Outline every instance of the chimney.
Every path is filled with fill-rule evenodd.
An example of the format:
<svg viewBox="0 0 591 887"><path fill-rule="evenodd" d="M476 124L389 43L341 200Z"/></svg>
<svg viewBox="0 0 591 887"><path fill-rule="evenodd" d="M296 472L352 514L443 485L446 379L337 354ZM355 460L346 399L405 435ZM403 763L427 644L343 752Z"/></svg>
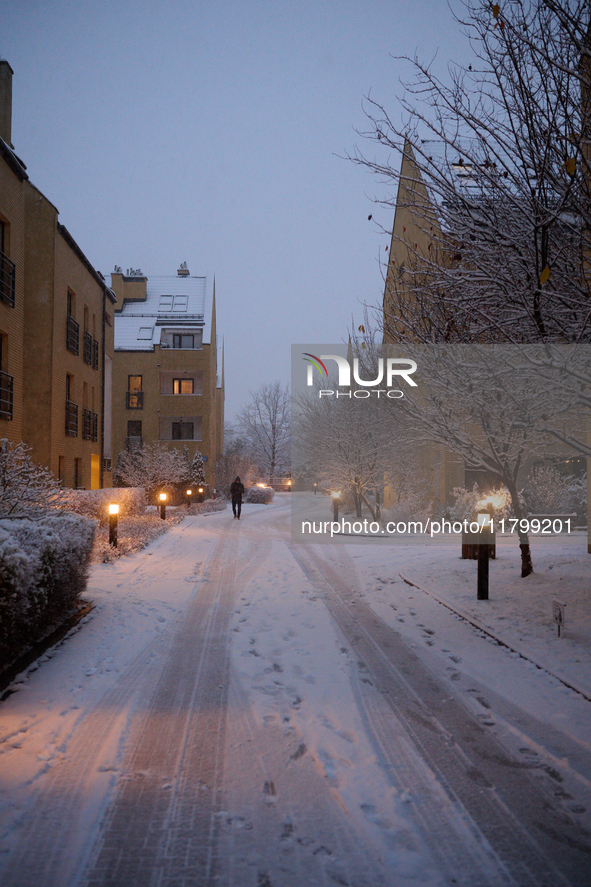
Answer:
<svg viewBox="0 0 591 887"><path fill-rule="evenodd" d="M177 272L177 275L181 277L185 277L190 276L190 273L186 262L182 262Z"/></svg>
<svg viewBox="0 0 591 887"><path fill-rule="evenodd" d="M0 59L0 136L9 146L12 150L11 133L12 103L12 81L13 71L10 65L6 60Z"/></svg>

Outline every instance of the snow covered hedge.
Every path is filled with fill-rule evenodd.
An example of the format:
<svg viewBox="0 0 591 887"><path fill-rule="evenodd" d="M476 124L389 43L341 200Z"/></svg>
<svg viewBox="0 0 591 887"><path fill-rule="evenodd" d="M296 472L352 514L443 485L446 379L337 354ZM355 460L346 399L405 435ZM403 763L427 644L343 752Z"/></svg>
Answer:
<svg viewBox="0 0 591 887"><path fill-rule="evenodd" d="M248 503L259 504L268 504L274 499L274 490L270 487L263 487L253 486L247 492L245 501Z"/></svg>
<svg viewBox="0 0 591 887"><path fill-rule="evenodd" d="M210 499L206 500L202 503L192 503L187 510L189 515L197 515L224 511L228 504L227 500L218 498L214 500Z"/></svg>
<svg viewBox="0 0 591 887"><path fill-rule="evenodd" d="M95 523L77 515L62 514L33 520L25 518L0 520L0 667L9 663L33 642L43 636L66 617L85 588L95 529Z"/></svg>
<svg viewBox="0 0 591 887"><path fill-rule="evenodd" d="M94 518L104 523L108 521L108 504L113 503L119 504L119 517L144 514L146 503L145 491L143 487L126 488L119 487L94 490L64 490L64 506L68 510L84 516Z"/></svg>

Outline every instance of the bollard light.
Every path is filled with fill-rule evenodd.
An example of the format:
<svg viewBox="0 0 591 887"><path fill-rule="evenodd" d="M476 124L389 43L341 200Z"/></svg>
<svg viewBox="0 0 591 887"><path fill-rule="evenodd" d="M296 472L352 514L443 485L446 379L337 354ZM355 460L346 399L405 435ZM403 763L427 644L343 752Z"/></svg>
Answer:
<svg viewBox="0 0 591 887"><path fill-rule="evenodd" d="M487 510L478 512L477 516L477 520L479 528L478 551L477 582L477 600L488 600L489 592L489 563L491 535L491 513Z"/></svg>
<svg viewBox="0 0 591 887"><path fill-rule="evenodd" d="M118 519L119 505L116 503L109 503L109 544L117 548L118 538Z"/></svg>
<svg viewBox="0 0 591 887"><path fill-rule="evenodd" d="M165 514L167 495L164 491L159 494L160 506L160 513L161 519L165 520Z"/></svg>
<svg viewBox="0 0 591 887"><path fill-rule="evenodd" d="M333 500L333 518L336 523L338 520L338 510L340 502L340 498L341 492L339 491L334 491L330 494Z"/></svg>
<svg viewBox="0 0 591 887"><path fill-rule="evenodd" d="M202 503L203 503L204 499L204 489L203 487L199 487L198 490L199 498L199 502Z"/></svg>
<svg viewBox="0 0 591 887"><path fill-rule="evenodd" d="M316 495L317 491L317 482L314 482L313 486L314 488L314 495Z"/></svg>
<svg viewBox="0 0 591 887"><path fill-rule="evenodd" d="M190 507L191 501L191 497L193 493L192 489L187 489L186 492L187 503Z"/></svg>

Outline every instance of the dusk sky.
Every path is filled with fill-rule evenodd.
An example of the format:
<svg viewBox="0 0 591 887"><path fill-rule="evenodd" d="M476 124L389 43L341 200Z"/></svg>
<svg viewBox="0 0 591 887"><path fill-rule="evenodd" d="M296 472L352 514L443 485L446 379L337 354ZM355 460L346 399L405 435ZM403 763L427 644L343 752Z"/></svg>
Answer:
<svg viewBox="0 0 591 887"><path fill-rule="evenodd" d="M407 55L431 59L443 75L448 61L465 61L469 48L446 3L439 0L348 2L270 2L227 0L148 2L69 0L4 0L1 13L0 54L14 69L12 141L34 184L56 205L64 223L94 266L107 277L115 266L141 269L147 275L173 274L184 260L192 273L216 279L218 332L225 341L226 417L230 422L253 390L270 381L289 382L291 343L344 341L352 319L362 320L362 302L380 303L383 287L381 266L390 239L379 228L391 226L392 210L376 207L372 199L394 196L366 170L342 158L357 148L373 154L374 147L355 132L366 127L362 101L369 94L396 115L396 97L408 67L392 56Z"/></svg>

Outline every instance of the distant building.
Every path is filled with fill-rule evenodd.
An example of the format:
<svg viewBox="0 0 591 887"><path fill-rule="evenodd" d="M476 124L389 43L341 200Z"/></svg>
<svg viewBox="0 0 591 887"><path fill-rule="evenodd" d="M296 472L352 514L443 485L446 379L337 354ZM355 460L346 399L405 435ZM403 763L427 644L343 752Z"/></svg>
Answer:
<svg viewBox="0 0 591 887"><path fill-rule="evenodd" d="M111 417L111 366L113 351L113 308L116 298L58 218L58 211L30 181L24 163L15 155L11 141L12 70L7 61L0 60L0 437L30 445L34 461L49 468L66 487L95 489L112 484Z"/></svg>
<svg viewBox="0 0 591 887"><path fill-rule="evenodd" d="M115 453L158 441L179 449L187 448L191 458L198 449L204 456L207 483L214 488L216 461L223 451L223 424L224 402L223 356L218 357L215 306L215 284L210 288L205 277L191 276L184 262L174 276L145 277L140 270L129 269L125 275L117 266L111 276L111 286L119 301L115 316L115 346L113 400L113 436Z"/></svg>

